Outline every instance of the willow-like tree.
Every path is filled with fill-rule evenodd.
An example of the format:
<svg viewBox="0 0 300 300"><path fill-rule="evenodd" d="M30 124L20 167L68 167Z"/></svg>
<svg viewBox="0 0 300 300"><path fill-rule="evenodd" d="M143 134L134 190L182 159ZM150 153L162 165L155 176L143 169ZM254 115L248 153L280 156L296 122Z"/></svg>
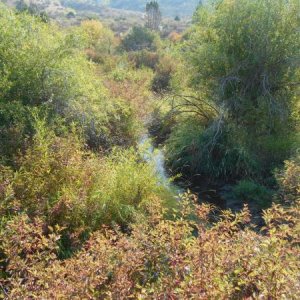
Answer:
<svg viewBox="0 0 300 300"><path fill-rule="evenodd" d="M193 132L190 123L181 128L168 151L172 156L169 161L179 162L184 166L192 166L192 174L203 174L207 177L212 175L231 180L234 178L251 177L257 180L260 173L261 178L265 178L289 156L295 145L299 145L297 138L297 126L299 79L299 51L300 47L299 22L300 0L219 0L210 5L206 4L199 7L194 17L194 25L188 40L184 45L183 56L189 60L192 85L199 95L197 99L185 99L183 106L187 110L195 109L204 126L196 125ZM184 149L175 155L177 149ZM182 144L177 143L181 138ZM194 141L198 141L196 147Z"/></svg>
<svg viewBox="0 0 300 300"><path fill-rule="evenodd" d="M161 14L158 2L156 1L151 1L146 4L146 15L147 19L146 26L147 27L152 30L156 30L155 31L159 30L159 26L161 22Z"/></svg>

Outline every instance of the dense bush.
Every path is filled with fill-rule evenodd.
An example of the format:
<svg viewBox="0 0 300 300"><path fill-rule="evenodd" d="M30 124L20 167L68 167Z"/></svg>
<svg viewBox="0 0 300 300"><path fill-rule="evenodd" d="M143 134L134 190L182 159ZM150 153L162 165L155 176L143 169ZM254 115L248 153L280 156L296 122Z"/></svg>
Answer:
<svg viewBox="0 0 300 300"><path fill-rule="evenodd" d="M153 77L153 72L148 69L133 69L131 65L125 65L121 63L108 73L105 82L104 80L105 85L113 98L121 100L124 106L132 115L132 131L133 135L136 132L141 133L142 128L140 121L144 122L148 115L150 114L153 100L150 89L151 81ZM119 122L117 126L123 126ZM134 122L135 120L139 120L140 122Z"/></svg>
<svg viewBox="0 0 300 300"><path fill-rule="evenodd" d="M163 212L155 201L148 205L148 221L133 226L130 235L122 234L116 227L113 231L105 228L93 234L83 249L71 258L63 261L57 260L57 247L55 241L59 239L59 228L50 228L48 235L44 235L43 221L36 219L31 221L25 216L19 216L10 221L1 235L2 249L6 257L7 264L5 269L9 277L4 282L4 293L11 298L25 298L29 295L36 298L68 298L73 297L95 299L103 298L112 299L144 298L155 299L169 298L178 299L244 299L248 298L285 299L298 299L300 295L298 286L299 256L298 240L299 236L299 203L294 208L284 209L276 205L264 213L266 224L262 235L252 230L249 224L249 212L247 208L237 215L227 212L214 225L207 227L210 210L208 206L195 207L199 219L197 223L185 220L190 211L184 203L181 209L182 218L168 222L163 217ZM192 233L197 229L197 237Z"/></svg>
<svg viewBox="0 0 300 300"><path fill-rule="evenodd" d="M146 50L153 51L157 49L158 42L158 38L155 33L152 32L146 28L134 26L132 29L126 36L123 40L121 45L124 50L129 51L137 51Z"/></svg>
<svg viewBox="0 0 300 300"><path fill-rule="evenodd" d="M52 131L45 127L45 122L37 119L36 132L32 145L18 161L18 169L13 176L8 176L8 168L1 169L1 177L7 182L1 187L0 202L1 211L5 216L9 211L26 212L31 218L36 217L43 218L47 225L59 225L65 228L68 233L75 233L79 234L83 232L97 229L102 224L109 224L115 222L121 225L125 225L134 220L138 213L146 202L153 198L161 196L167 196L167 192L159 181L151 165L143 162L134 150L120 151L115 150L109 157L99 157L83 149L81 142L74 134L68 137L56 137Z"/></svg>
<svg viewBox="0 0 300 300"><path fill-rule="evenodd" d="M283 201L289 203L293 203L299 201L300 197L300 155L298 154L293 158L285 162L285 167L282 171L278 172L276 176L281 188L280 191L281 197Z"/></svg>
<svg viewBox="0 0 300 300"><path fill-rule="evenodd" d="M167 92L171 90L171 84L172 74L175 70L175 64L172 57L164 56L160 59L159 63L156 68L156 72L152 82L152 90L157 93L162 93Z"/></svg>
<svg viewBox="0 0 300 300"><path fill-rule="evenodd" d="M296 62L300 42L298 33L299 21L298 15L299 1L247 1L231 1L218 1L210 6L204 5L199 7L194 19L194 24L182 46L182 54L188 61L185 74L190 74L190 86L202 96L181 100L182 111L193 111L189 116L194 119L197 124L204 120L203 126L199 126L199 132L194 131L197 148L191 155L199 168L190 163L191 173L196 174L203 172L202 163L207 161L212 167L208 172L212 177L221 175L223 180L254 176L260 178L270 176L274 168L280 166L284 160L288 158L294 145L296 130L296 121L295 114L297 101L295 82L300 81ZM203 103L209 103L218 113L206 118L207 108L203 109ZM185 145L183 137L180 149L189 149L193 146L190 140ZM180 154L173 163L179 163ZM230 171L221 171L220 168L226 168ZM175 130L173 141L177 139ZM236 166L242 161L241 168ZM206 150L209 144L209 156ZM193 137L187 131L187 136ZM203 137L202 141L197 137ZM171 151L170 156L174 156Z"/></svg>
<svg viewBox="0 0 300 300"><path fill-rule="evenodd" d="M169 35L168 38L171 42L176 43L178 43L182 38L182 36L178 33L176 31L172 31Z"/></svg>
<svg viewBox="0 0 300 300"><path fill-rule="evenodd" d="M129 59L134 65L137 68L145 67L150 68L156 73L153 79L151 84L151 88L153 92L161 94L167 92L171 91L172 78L174 71L175 73L176 67L175 59L169 55L161 55L156 52L152 52L145 50L137 51L129 54Z"/></svg>
<svg viewBox="0 0 300 300"><path fill-rule="evenodd" d="M111 30L98 21L94 20L86 20L81 23L81 29L86 40L87 47L86 52L91 59L96 62L103 62L107 59L109 59L109 55L112 55L117 44L115 39L114 34Z"/></svg>
<svg viewBox="0 0 300 300"><path fill-rule="evenodd" d="M293 94L295 90L293 83L297 76L297 67L294 63L297 58L299 41L299 35L297 31L299 23L297 12L299 8L299 2L291 0L287 3L280 1L246 1L223 1L210 9L204 6L200 7L196 20L195 31L191 37L191 59L196 70L193 82L199 86L210 88L211 94L217 104L225 106L231 120L247 128L250 133L254 131L265 134L270 130L276 131L284 129L280 126L287 120L294 101Z"/></svg>
<svg viewBox="0 0 300 300"><path fill-rule="evenodd" d="M191 178L195 174L205 181L227 180L229 181L243 177L253 177L261 171L260 167L254 157L250 155L246 150L238 144L239 139L232 135L230 128L226 128L223 124L213 123L207 130L203 125L202 121L192 118L185 118L179 122L174 128L166 144L168 163L175 172L179 172L184 174ZM216 134L215 130L216 126L220 126L220 131L223 134Z"/></svg>
<svg viewBox="0 0 300 300"><path fill-rule="evenodd" d="M27 116L34 106L41 111L48 111L51 115L50 119L63 118L66 124L76 123L85 134L86 141L91 147L108 149L115 145L129 144L133 144L136 137L132 125L135 121L129 105L125 106L121 99L112 99L104 86L102 81L96 73L97 67L93 64L88 62L83 51L85 43L98 47L99 41L103 33L96 30L100 25L91 21L84 23L81 31L72 29L63 31L54 25L42 23L38 18L25 14L16 14L3 6L1 6L0 19L0 72L1 76L0 91L0 111L7 115L1 119L1 137L8 142L1 145L0 155L10 152L12 156L23 146L26 136L32 136L30 120ZM16 142L14 148L10 147L7 133L15 130ZM101 40L101 47L108 46L106 42Z"/></svg>
<svg viewBox="0 0 300 300"><path fill-rule="evenodd" d="M141 50L143 51L132 52L134 53L129 53L129 60L133 63L136 68L147 67L153 69L154 71L156 67L159 62L159 54L155 52L151 52L146 50Z"/></svg>
<svg viewBox="0 0 300 300"><path fill-rule="evenodd" d="M29 110L27 107L16 101L12 101L8 103L3 103L0 99L0 141L1 139L0 148L0 162L5 163L13 163L13 157L16 149L21 149L24 144L24 137L28 134L32 133Z"/></svg>
<svg viewBox="0 0 300 300"><path fill-rule="evenodd" d="M20 101L24 104L29 105L37 105L51 101L56 105L60 105L62 98L73 99L78 92L74 86L70 90L70 82L74 83L74 76L72 71L66 68L66 64L70 62L70 58L74 61L81 60L78 56L78 50L81 46L80 39L76 40L74 36L62 33L56 26L51 26L41 22L36 18L26 14L16 14L1 5L0 31L1 39L0 49L1 75L0 95L2 100L11 101L11 100Z"/></svg>

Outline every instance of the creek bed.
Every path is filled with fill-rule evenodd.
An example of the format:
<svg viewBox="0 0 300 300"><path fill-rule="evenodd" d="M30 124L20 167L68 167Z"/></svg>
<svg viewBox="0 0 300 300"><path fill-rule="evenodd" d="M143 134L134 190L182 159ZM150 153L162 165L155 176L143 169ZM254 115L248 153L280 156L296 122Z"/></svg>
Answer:
<svg viewBox="0 0 300 300"><path fill-rule="evenodd" d="M197 195L200 203L209 203L222 210L229 209L234 212L238 212L243 208L244 204L243 202L230 196L232 189L232 185L225 184L220 187L207 184L205 185L200 185L192 184L187 187L187 186L179 182L178 184L172 182L171 177L168 173L165 166L165 158L164 149L159 147L154 146L149 134L145 134L141 136L138 145L139 151L140 151L144 160L152 164L156 173L160 180L161 184L172 190L176 195L182 194L189 189L193 193ZM253 223L259 226L259 227L263 225L263 221L261 215L261 210L256 206L251 204L249 207L253 217L252 218Z"/></svg>

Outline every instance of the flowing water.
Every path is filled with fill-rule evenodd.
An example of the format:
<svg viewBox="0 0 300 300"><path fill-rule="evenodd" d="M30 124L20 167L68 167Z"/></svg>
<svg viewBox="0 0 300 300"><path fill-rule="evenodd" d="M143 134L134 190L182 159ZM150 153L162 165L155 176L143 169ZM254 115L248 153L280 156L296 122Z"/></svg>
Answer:
<svg viewBox="0 0 300 300"><path fill-rule="evenodd" d="M155 171L162 184L171 190L178 195L182 194L188 189L178 185L174 184L171 179L166 169L165 164L165 158L164 149L160 148L155 148L151 139L148 134L144 134L139 141L139 150L143 156L144 160L153 165ZM198 195L200 203L207 202L213 204L218 207L222 209L227 209L228 203L223 195L222 197L222 192L209 188L200 188L195 186L189 189L194 193ZM240 206L237 210L241 208ZM233 209L233 205L229 205L232 206Z"/></svg>
<svg viewBox="0 0 300 300"><path fill-rule="evenodd" d="M165 167L165 156L163 148L155 148L151 139L148 134L144 134L140 139L138 145L139 145L139 149L145 161L146 161L152 165L156 174L160 180L161 184L171 190L178 195L184 193L184 189L174 184L171 179Z"/></svg>
<svg viewBox="0 0 300 300"><path fill-rule="evenodd" d="M163 183L167 184L171 181L170 180L165 168L165 158L163 150L159 148L155 148L148 134L144 134L140 139L139 144L139 148L145 161L146 161L152 164L156 173L159 178Z"/></svg>

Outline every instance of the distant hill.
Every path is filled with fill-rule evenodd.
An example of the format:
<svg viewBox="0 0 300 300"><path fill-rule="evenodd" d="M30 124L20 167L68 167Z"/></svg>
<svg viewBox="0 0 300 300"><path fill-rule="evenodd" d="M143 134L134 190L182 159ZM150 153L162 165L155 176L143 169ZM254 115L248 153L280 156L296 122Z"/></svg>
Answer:
<svg viewBox="0 0 300 300"><path fill-rule="evenodd" d="M66 12L66 8L72 8L78 11L86 11L86 10L98 12L98 14L100 10L110 9L110 8L114 9L130 11L135 12L145 12L146 3L150 0L0 0L0 2L4 2L11 6L16 6L18 3L23 2L27 4L33 4L42 10L46 11L49 15L55 15L60 14ZM158 0L163 17L169 17L174 18L175 16L186 17L191 17L199 1L200 0Z"/></svg>
<svg viewBox="0 0 300 300"><path fill-rule="evenodd" d="M136 25L141 26L145 25L145 18L144 13L147 0L58 0L0 0L9 6L17 8L19 10L23 10L24 6L28 8L32 8L38 13L46 13L47 16L55 20L61 25L66 26L79 24L83 20L89 18L99 19L112 29L115 33L124 34L131 28ZM199 0L190 0L186 1L174 0L160 0L160 6L163 18L162 23L162 35L167 36L171 31L182 32L189 26L194 9ZM174 16L180 16L180 20L174 20Z"/></svg>
<svg viewBox="0 0 300 300"><path fill-rule="evenodd" d="M159 2L163 15L172 17L179 16L191 16L193 13L196 7L200 0L159 0ZM104 0L95 0L99 2L97 3L106 4L111 7L121 9L131 10L144 11L146 6L147 0L108 0L110 1Z"/></svg>

